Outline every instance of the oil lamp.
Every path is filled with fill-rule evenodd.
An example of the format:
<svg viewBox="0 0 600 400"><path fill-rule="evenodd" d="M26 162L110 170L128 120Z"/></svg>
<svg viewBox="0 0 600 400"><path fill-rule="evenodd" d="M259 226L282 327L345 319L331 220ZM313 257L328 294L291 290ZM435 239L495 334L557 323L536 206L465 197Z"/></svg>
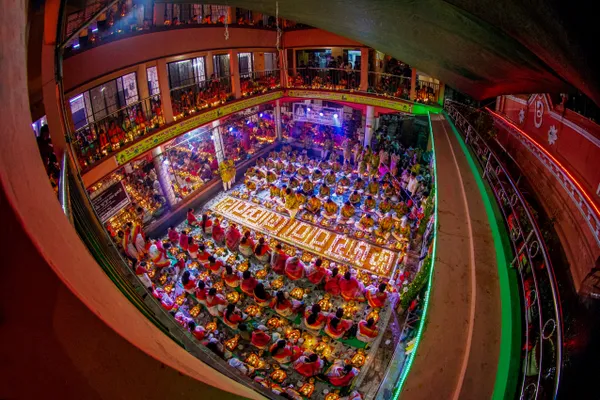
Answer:
<svg viewBox="0 0 600 400"><path fill-rule="evenodd" d="M270 373L270 378L274 381L278 383L282 383L287 377L287 376L286 372L282 369L280 369L279 365L274 363L272 365L274 369L274 371Z"/></svg>
<svg viewBox="0 0 600 400"><path fill-rule="evenodd" d="M300 288L301 287L296 287L290 291L290 296L298 300L302 299L305 293L304 289Z"/></svg>
<svg viewBox="0 0 600 400"><path fill-rule="evenodd" d="M204 270L198 275L198 279L204 281L209 277L210 273L208 270Z"/></svg>
<svg viewBox="0 0 600 400"><path fill-rule="evenodd" d="M179 252L179 251L176 247L172 247L169 250L169 252L172 256L176 256Z"/></svg>
<svg viewBox="0 0 600 400"><path fill-rule="evenodd" d="M264 268L256 272L256 278L259 279L263 279L268 275L268 271L267 267Z"/></svg>
<svg viewBox="0 0 600 400"><path fill-rule="evenodd" d="M239 335L236 334L235 336L230 339L229 339L224 342L224 346L230 351L234 351L237 346L238 346L239 340Z"/></svg>
<svg viewBox="0 0 600 400"><path fill-rule="evenodd" d="M199 268L199 262L195 261L194 261L190 263L188 267L191 270L195 270Z"/></svg>
<svg viewBox="0 0 600 400"><path fill-rule="evenodd" d="M248 270L249 266L249 262L246 260L243 261L243 262L239 264L237 268L238 270L239 271L243 273L244 272Z"/></svg>
<svg viewBox="0 0 600 400"><path fill-rule="evenodd" d="M240 299L240 295L238 292L234 291L229 293L226 296L227 301L232 304L236 304L239 300Z"/></svg>
<svg viewBox="0 0 600 400"><path fill-rule="evenodd" d="M171 284L167 285L163 288L166 293L171 294L169 293L173 290L174 286L172 282Z"/></svg>
<svg viewBox="0 0 600 400"><path fill-rule="evenodd" d="M305 253L302 254L301 260L306 263L311 261L313 257L310 253L305 252Z"/></svg>
<svg viewBox="0 0 600 400"><path fill-rule="evenodd" d="M176 258L179 260L185 260L187 256L185 253L182 252L178 254L177 253Z"/></svg>
<svg viewBox="0 0 600 400"><path fill-rule="evenodd" d="M324 311L328 311L331 309L332 305L332 303L330 299L331 297L329 293L326 293L323 297L323 299L319 300L318 303L322 310Z"/></svg>
<svg viewBox="0 0 600 400"><path fill-rule="evenodd" d="M283 325L283 321L280 318L276 317L271 317L267 322L267 326L272 329L274 329L282 326Z"/></svg>
<svg viewBox="0 0 600 400"><path fill-rule="evenodd" d="M288 330L290 331L286 331L286 338L294 342L295 342L299 339L301 335L299 330L297 329L290 330L292 329Z"/></svg>
<svg viewBox="0 0 600 400"><path fill-rule="evenodd" d="M214 283L213 288L214 288L219 292L221 292L223 290L224 286L223 282L221 281Z"/></svg>
<svg viewBox="0 0 600 400"><path fill-rule="evenodd" d="M232 254L227 258L226 262L229 264L233 264L236 260L236 256L233 254Z"/></svg>
<svg viewBox="0 0 600 400"><path fill-rule="evenodd" d="M210 332L216 330L217 328L217 321L215 318L213 321L209 322L206 326L206 330Z"/></svg>
<svg viewBox="0 0 600 400"><path fill-rule="evenodd" d="M253 317L255 317L260 316L261 312L259 307L255 305L250 305L245 309L245 313Z"/></svg>
<svg viewBox="0 0 600 400"><path fill-rule="evenodd" d="M284 283L283 277L281 276L278 277L272 281L271 282L271 288L277 290L283 287Z"/></svg>
<svg viewBox="0 0 600 400"><path fill-rule="evenodd" d="M359 349L354 355L351 359L351 363L354 367L359 368L363 366L366 360L366 356L363 350Z"/></svg>
<svg viewBox="0 0 600 400"><path fill-rule="evenodd" d="M195 318L196 317L198 316L201 310L201 309L200 305L195 305L190 311L190 315Z"/></svg>
<svg viewBox="0 0 600 400"><path fill-rule="evenodd" d="M378 322L379 318L379 313L380 309L379 308L375 308L368 314L366 319L368 320L372 318L376 322Z"/></svg>
<svg viewBox="0 0 600 400"><path fill-rule="evenodd" d="M302 385L299 390L299 393L303 396L307 398L311 397L314 391L315 387L314 382L314 378L309 378L309 380Z"/></svg>
<svg viewBox="0 0 600 400"><path fill-rule="evenodd" d="M185 302L186 298L186 294L185 292L176 298L176 304L180 306Z"/></svg>
<svg viewBox="0 0 600 400"><path fill-rule="evenodd" d="M328 393L325 397L324 400L339 400L340 398L339 391L336 390L336 391Z"/></svg>

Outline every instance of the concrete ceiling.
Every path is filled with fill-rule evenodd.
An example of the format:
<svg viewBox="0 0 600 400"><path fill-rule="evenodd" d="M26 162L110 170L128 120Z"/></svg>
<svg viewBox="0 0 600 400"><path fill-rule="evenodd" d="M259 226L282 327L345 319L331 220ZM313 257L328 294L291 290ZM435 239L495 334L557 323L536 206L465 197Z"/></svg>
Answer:
<svg viewBox="0 0 600 400"><path fill-rule="evenodd" d="M463 0L279 0L279 16L313 26L350 38L400 59L421 70L478 99L484 99L503 94L546 92L564 92L579 89L600 105L600 64L593 56L599 48L591 28L595 26L592 4L586 0ZM221 3L275 15L276 0L220 0ZM174 0L183 3L191 0Z"/></svg>

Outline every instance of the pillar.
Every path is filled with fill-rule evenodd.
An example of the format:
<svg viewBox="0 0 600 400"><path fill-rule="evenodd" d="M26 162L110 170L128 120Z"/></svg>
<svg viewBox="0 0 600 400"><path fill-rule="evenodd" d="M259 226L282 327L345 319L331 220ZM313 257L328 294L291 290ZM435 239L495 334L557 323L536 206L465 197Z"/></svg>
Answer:
<svg viewBox="0 0 600 400"><path fill-rule="evenodd" d="M369 58L368 60L369 52L369 48L361 48L361 59L360 82L360 91L365 92L368 90L369 83L368 82Z"/></svg>
<svg viewBox="0 0 600 400"><path fill-rule="evenodd" d="M233 24L237 22L235 17L236 15L236 7L231 7L231 5L228 9L227 18L227 23L229 24Z"/></svg>
<svg viewBox="0 0 600 400"><path fill-rule="evenodd" d="M364 146L370 145L373 133L373 129L375 116L375 108L372 106L367 106L366 113L365 129Z"/></svg>
<svg viewBox="0 0 600 400"><path fill-rule="evenodd" d="M170 176L168 171L168 167L163 163L162 150L162 146L158 146L152 150L153 161L157 174L157 176L168 205L172 209L176 205L177 201Z"/></svg>
<svg viewBox="0 0 600 400"><path fill-rule="evenodd" d="M412 68L411 75L410 97L409 97L411 101L415 101L416 97L416 95L417 73L416 68Z"/></svg>
<svg viewBox="0 0 600 400"><path fill-rule="evenodd" d="M230 68L230 72L232 83L232 91L236 99L241 98L241 92L240 79L238 57L238 50L229 50Z"/></svg>
<svg viewBox="0 0 600 400"><path fill-rule="evenodd" d="M280 84L282 88L286 88L287 86L287 67L286 69L287 64L286 51L282 49L278 51L278 64L280 72Z"/></svg>
<svg viewBox="0 0 600 400"><path fill-rule="evenodd" d="M68 131L67 120L63 114L63 110L59 93L59 87L56 82L55 55L57 24L59 13L60 1L46 1L44 8L44 30L42 48L42 68L41 72L42 84L42 96L46 117L54 152L59 162L62 158L64 152L66 148L66 135ZM69 121L72 121L68 112Z"/></svg>
<svg viewBox="0 0 600 400"><path fill-rule="evenodd" d="M214 67L213 56L212 52L208 51L206 56L205 59L205 66L206 76L209 80L214 73Z"/></svg>
<svg viewBox="0 0 600 400"><path fill-rule="evenodd" d="M173 114L170 91L166 60L164 59L158 59L157 62L157 71L160 91L163 114L166 123L168 124L174 121Z"/></svg>
<svg viewBox="0 0 600 400"><path fill-rule="evenodd" d="M294 77L295 76L297 75L297 60L296 49L292 49L293 61L292 67Z"/></svg>
<svg viewBox="0 0 600 400"><path fill-rule="evenodd" d="M146 64L143 63L138 66L136 73L136 77L139 99L139 100L143 100L148 98L150 96L149 93Z"/></svg>
<svg viewBox="0 0 600 400"><path fill-rule="evenodd" d="M221 133L221 129L224 129L220 125L220 120L216 120L212 122L212 126L211 137L213 141L215 149L215 153L217 158L217 161L219 165L223 162L225 158L224 151L224 147Z"/></svg>
<svg viewBox="0 0 600 400"><path fill-rule="evenodd" d="M282 141L282 131L281 116L281 112L280 101L281 100L277 99L275 105L275 124L277 136L278 140Z"/></svg>
<svg viewBox="0 0 600 400"><path fill-rule="evenodd" d="M443 107L444 105L445 86L445 84L441 82L439 84L439 88L437 101L439 105Z"/></svg>
<svg viewBox="0 0 600 400"><path fill-rule="evenodd" d="M166 4L162 3L154 2L154 16L153 14L154 20L154 25L159 26L160 26L164 25L165 15Z"/></svg>

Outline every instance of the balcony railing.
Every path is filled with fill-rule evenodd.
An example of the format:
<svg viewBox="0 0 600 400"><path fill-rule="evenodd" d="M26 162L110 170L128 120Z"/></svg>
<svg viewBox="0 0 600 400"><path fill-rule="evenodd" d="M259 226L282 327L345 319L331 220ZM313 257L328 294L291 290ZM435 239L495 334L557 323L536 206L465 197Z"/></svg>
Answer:
<svg viewBox="0 0 600 400"><path fill-rule="evenodd" d="M409 99L411 84L411 78L403 76L384 73L370 72L368 74L368 90L369 92L407 100Z"/></svg>
<svg viewBox="0 0 600 400"><path fill-rule="evenodd" d="M521 296L524 320L524 345L522 349L523 362L521 372L520 399L553 399L557 398L563 363L563 323L559 296L551 260L541 232L533 213L510 173L485 138L479 133L461 112L465 109L462 105L446 100L445 108L458 129L464 136L465 143L473 152L483 171L483 178L487 180L494 194L508 229L513 250L515 256L510 265L517 269L521 287Z"/></svg>
<svg viewBox="0 0 600 400"><path fill-rule="evenodd" d="M127 144L143 136L156 130L165 123L163 115L160 95L154 95L118 110L97 121L92 122L77 130L72 135L73 146L77 153L78 160L82 169L85 169L116 152Z"/></svg>
<svg viewBox="0 0 600 400"><path fill-rule="evenodd" d="M220 105L234 98L232 90L231 76L224 76L202 81L188 85L171 89L171 101L173 109L173 114L176 119L188 116L203 109Z"/></svg>
<svg viewBox="0 0 600 400"><path fill-rule="evenodd" d="M278 69L272 70L257 71L246 73L241 73L240 78L241 92L243 96L249 96L264 93L281 87L281 83L280 70Z"/></svg>
<svg viewBox="0 0 600 400"><path fill-rule="evenodd" d="M351 70L331 68L315 68L297 67L295 75L292 69L288 69L288 87L299 88L337 90L359 90L360 86L360 70Z"/></svg>

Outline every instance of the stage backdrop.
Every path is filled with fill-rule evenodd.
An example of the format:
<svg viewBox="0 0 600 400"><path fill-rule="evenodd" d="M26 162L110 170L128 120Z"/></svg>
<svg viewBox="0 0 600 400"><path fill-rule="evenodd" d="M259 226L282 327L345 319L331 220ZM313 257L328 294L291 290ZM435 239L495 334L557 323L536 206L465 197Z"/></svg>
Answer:
<svg viewBox="0 0 600 400"><path fill-rule="evenodd" d="M308 122L325 125L340 127L342 126L344 115L343 108L325 107L319 105L300 103L293 103L293 117L295 121Z"/></svg>

